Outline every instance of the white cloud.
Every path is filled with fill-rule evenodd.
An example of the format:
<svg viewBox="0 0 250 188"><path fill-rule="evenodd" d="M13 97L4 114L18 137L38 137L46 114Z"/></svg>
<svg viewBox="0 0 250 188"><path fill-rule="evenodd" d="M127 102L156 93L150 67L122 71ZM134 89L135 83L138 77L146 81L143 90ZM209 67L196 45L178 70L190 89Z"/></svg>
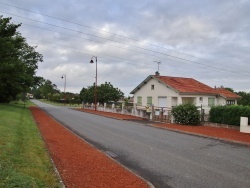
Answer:
<svg viewBox="0 0 250 188"><path fill-rule="evenodd" d="M250 36L249 31L250 1L213 1L209 0L201 1L194 0L186 1L171 1L141 1L122 0L116 2L108 0L102 1L89 1L85 0L80 2L75 0L65 1L32 1L28 0L18 1L12 1L2 0L7 4L41 13L37 14L1 4L0 10L5 17L13 17L13 21L23 24L20 31L31 45L38 45L37 51L44 55L44 62L39 64L38 75L50 80L62 90L64 82L61 78L61 74L67 74L67 91L78 92L83 88L93 84L95 80L95 66L89 63L92 56L98 56L98 83L110 82L116 87L120 88L126 95L144 79L149 75L157 71L157 64L153 61L161 61L160 70L161 75L192 77L210 86L223 85L239 90L249 91L250 83L247 81L250 75L249 52ZM5 13L15 14L16 16ZM29 18L26 19L18 16Z"/></svg>

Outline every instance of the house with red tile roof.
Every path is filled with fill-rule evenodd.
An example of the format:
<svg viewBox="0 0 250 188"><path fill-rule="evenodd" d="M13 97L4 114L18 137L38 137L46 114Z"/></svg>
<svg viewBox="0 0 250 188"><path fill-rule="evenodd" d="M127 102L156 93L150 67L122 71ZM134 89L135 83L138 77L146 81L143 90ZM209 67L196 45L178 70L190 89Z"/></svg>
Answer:
<svg viewBox="0 0 250 188"><path fill-rule="evenodd" d="M221 88L216 89L211 87L192 78L175 77L167 76L161 76L157 71L155 75L150 75L144 80L136 87L129 93L134 95L134 102L138 107L140 109L145 109L146 106L150 106L154 105L155 108L160 108L171 109L172 107L180 104L191 103L197 106L202 106L206 113L210 110L211 106L218 105L237 104L237 100L241 97L231 92Z"/></svg>
<svg viewBox="0 0 250 188"><path fill-rule="evenodd" d="M223 88L215 88L216 92L218 92L219 95L218 100L218 104L223 105L233 105L237 104L237 99L238 101L241 97L238 95Z"/></svg>

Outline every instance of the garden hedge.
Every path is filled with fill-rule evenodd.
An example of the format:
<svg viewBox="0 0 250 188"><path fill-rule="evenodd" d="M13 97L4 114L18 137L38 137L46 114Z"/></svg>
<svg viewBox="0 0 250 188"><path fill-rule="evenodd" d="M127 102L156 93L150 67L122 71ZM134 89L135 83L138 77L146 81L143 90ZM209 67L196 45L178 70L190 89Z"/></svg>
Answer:
<svg viewBox="0 0 250 188"><path fill-rule="evenodd" d="M248 124L250 124L250 106L239 106L233 105L231 106L216 106L212 107L209 113L209 121L213 123L217 123L224 124L240 126L240 117L248 117Z"/></svg>

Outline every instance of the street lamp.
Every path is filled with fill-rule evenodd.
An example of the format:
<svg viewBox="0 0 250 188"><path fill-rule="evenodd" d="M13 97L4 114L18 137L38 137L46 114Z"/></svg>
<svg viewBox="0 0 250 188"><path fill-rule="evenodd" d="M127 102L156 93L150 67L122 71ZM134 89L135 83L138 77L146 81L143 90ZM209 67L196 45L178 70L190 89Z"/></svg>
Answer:
<svg viewBox="0 0 250 188"><path fill-rule="evenodd" d="M95 56L94 55L91 59L90 63L94 63L93 58L95 58L96 62L96 76L95 79L96 77L95 83L94 96L95 110L96 112L97 108L97 57Z"/></svg>
<svg viewBox="0 0 250 188"><path fill-rule="evenodd" d="M64 105L65 107L66 95L66 74L63 74L61 78L63 79L64 78L65 79L64 84Z"/></svg>

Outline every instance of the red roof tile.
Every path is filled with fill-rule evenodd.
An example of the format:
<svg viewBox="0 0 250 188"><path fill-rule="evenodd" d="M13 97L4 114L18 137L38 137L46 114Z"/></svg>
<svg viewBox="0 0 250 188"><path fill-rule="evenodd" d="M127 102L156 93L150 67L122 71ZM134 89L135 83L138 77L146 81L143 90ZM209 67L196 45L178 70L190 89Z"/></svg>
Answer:
<svg viewBox="0 0 250 188"><path fill-rule="evenodd" d="M215 90L222 96L226 98L242 98L240 96L223 88L216 88Z"/></svg>
<svg viewBox="0 0 250 188"><path fill-rule="evenodd" d="M154 76L155 78L160 80L174 89L180 92L181 93L189 93L210 94L218 94L215 89L212 88L194 79L190 78L175 77L165 76Z"/></svg>

